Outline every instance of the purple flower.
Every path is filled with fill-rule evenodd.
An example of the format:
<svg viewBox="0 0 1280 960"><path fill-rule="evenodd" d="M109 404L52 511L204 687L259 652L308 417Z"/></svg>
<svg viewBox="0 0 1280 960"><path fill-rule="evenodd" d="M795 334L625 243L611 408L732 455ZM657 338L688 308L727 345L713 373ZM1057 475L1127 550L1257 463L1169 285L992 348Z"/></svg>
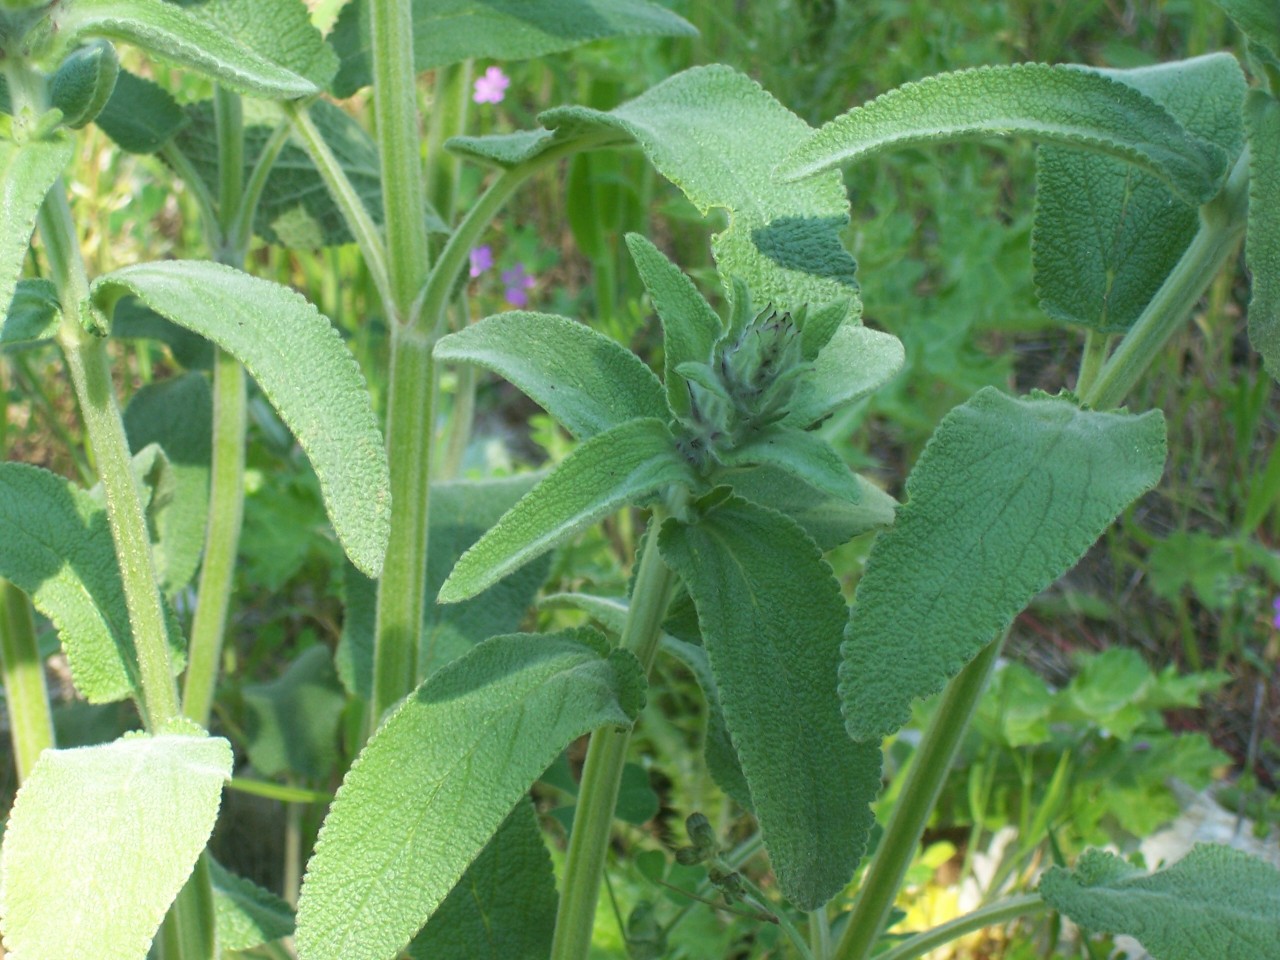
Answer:
<svg viewBox="0 0 1280 960"><path fill-rule="evenodd" d="M475 278L485 271L493 267L494 263L492 249L487 245L482 245L470 251L470 269L469 274L471 278Z"/></svg>
<svg viewBox="0 0 1280 960"><path fill-rule="evenodd" d="M500 103L504 98L505 92L511 81L498 66L492 66L486 69L485 73L474 81L473 101L477 103Z"/></svg>
<svg viewBox="0 0 1280 960"><path fill-rule="evenodd" d="M536 282L534 277L526 273L523 263L517 262L513 268L502 272L501 278L505 288L504 296L507 302L514 307L523 308L528 305L528 296L526 291L533 288Z"/></svg>
<svg viewBox="0 0 1280 960"><path fill-rule="evenodd" d="M1276 596L1273 601L1273 616L1272 621L1273 625L1276 629L1280 629L1280 596Z"/></svg>

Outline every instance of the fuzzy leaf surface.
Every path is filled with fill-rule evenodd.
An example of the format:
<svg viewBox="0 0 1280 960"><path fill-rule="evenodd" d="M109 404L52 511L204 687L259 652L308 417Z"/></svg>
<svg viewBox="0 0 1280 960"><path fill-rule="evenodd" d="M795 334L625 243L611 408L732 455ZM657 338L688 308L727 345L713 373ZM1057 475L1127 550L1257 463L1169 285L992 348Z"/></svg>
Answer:
<svg viewBox="0 0 1280 960"><path fill-rule="evenodd" d="M185 114L169 92L157 84L122 69L111 96L102 111L95 120L96 125L121 148L127 152L139 154L155 153L177 133L187 122Z"/></svg>
<svg viewBox="0 0 1280 960"><path fill-rule="evenodd" d="M50 339L56 335L60 321L61 309L55 285L51 281L41 278L24 278L16 282L7 312L0 324L0 344Z"/></svg>
<svg viewBox="0 0 1280 960"><path fill-rule="evenodd" d="M675 75L609 112L565 106L544 112L538 118L549 130L499 138L453 138L449 147L470 157L504 165L523 162L559 144L579 139L585 147L639 145L658 172L673 182L704 215L716 207L729 211L729 227L712 238L712 248L722 277L737 277L748 284L756 301L785 310L857 297L856 263L840 243L840 232L848 223L850 206L838 171L798 182L786 183L774 176L775 151L760 145L791 144L810 134L812 129L748 77L726 66L693 67Z"/></svg>
<svg viewBox="0 0 1280 960"><path fill-rule="evenodd" d="M73 960L102 955L105 944L117 960L143 960L163 916L190 873L213 828L224 782L231 774L232 751L226 739L195 735L200 730L192 724L153 736L135 733L101 746L45 751L19 792L5 832L0 875L0 905L7 956L15 960Z"/></svg>
<svg viewBox="0 0 1280 960"><path fill-rule="evenodd" d="M858 488L857 498L853 500L824 493L807 483L797 481L794 475L769 465L762 465L745 470L737 470L717 478L717 482L728 483L738 495L755 503L783 513L792 519L825 551L845 543L856 536L892 525L898 503L873 483L855 474L853 478Z"/></svg>
<svg viewBox="0 0 1280 960"><path fill-rule="evenodd" d="M0 305L7 313L15 294L39 210L47 194L71 159L75 143L64 131L47 140L33 140L20 144L0 139L0 270Z"/></svg>
<svg viewBox="0 0 1280 960"><path fill-rule="evenodd" d="M584 440L637 418L666 419L669 415L661 383L650 369L634 354L610 338L581 323L559 316L510 310L486 318L440 340L433 353L437 360L473 363L499 374L535 401L576 438Z"/></svg>
<svg viewBox="0 0 1280 960"><path fill-rule="evenodd" d="M877 742L907 721L912 701L937 691L1011 622L1032 598L1072 567L1126 506L1159 482L1165 459L1164 420L1157 410L1137 416L1082 410L1068 399L1037 396L1014 399L987 387L943 418L908 478L906 503L898 512L895 525L876 540L857 591L840 668L840 690L849 734L857 740Z"/></svg>
<svg viewBox="0 0 1280 960"><path fill-rule="evenodd" d="M766 847L784 895L799 908L813 910L827 902L848 883L862 855L874 819L869 806L880 788L880 745L853 743L844 732L835 682L846 609L837 581L814 543L788 517L735 497L710 510L691 526L668 519L658 539L664 561L682 577L696 608L703 642L717 686L727 728L736 747Z"/></svg>
<svg viewBox="0 0 1280 960"><path fill-rule="evenodd" d="M869 395L889 381L902 367L906 355L901 341L891 334L871 329L856 323L845 322L839 327L814 360L814 369L797 386L796 395L790 405L789 423L808 427L836 411Z"/></svg>
<svg viewBox="0 0 1280 960"><path fill-rule="evenodd" d="M237 92L265 98L291 99L318 93L336 67L331 51L308 20L306 9L299 0L211 0L196 11L161 0L80 0L60 7L51 17L51 28L65 44L93 36L134 45L159 58L203 72Z"/></svg>
<svg viewBox="0 0 1280 960"><path fill-rule="evenodd" d="M136 453L151 443L159 444L168 460L174 483L167 503L153 503L149 512L155 521L153 556L163 591L170 597L188 584L196 572L203 549L207 517L212 438L212 397L208 379L195 372L145 385L134 394L122 416L131 450Z"/></svg>
<svg viewBox="0 0 1280 960"><path fill-rule="evenodd" d="M527 800L520 801L409 947L410 960L544 960L550 954L558 902L551 860L541 834L533 805Z"/></svg>
<svg viewBox="0 0 1280 960"><path fill-rule="evenodd" d="M826 441L816 434L785 426L776 426L765 430L720 457L728 467L759 465L771 466L830 496L855 503L861 489L854 474Z"/></svg>
<svg viewBox="0 0 1280 960"><path fill-rule="evenodd" d="M90 495L52 473L30 465L11 462L0 464L0 574L28 594L36 608L52 621L67 654L76 688L92 703L115 702L137 692L136 657L116 556L105 509ZM181 642L176 624L172 624L171 647Z"/></svg>
<svg viewBox="0 0 1280 960"><path fill-rule="evenodd" d="M1270 64L1280 66L1280 23L1277 19L1274 5L1268 0L1214 0L1215 4L1222 9L1248 38L1251 51L1257 53Z"/></svg>
<svg viewBox="0 0 1280 960"><path fill-rule="evenodd" d="M629 503L634 503L670 484L695 482L689 466L676 450L675 439L665 424L655 419L631 420L585 441L513 507L481 539L462 556L439 592L438 603L453 603L473 596L503 577Z"/></svg>
<svg viewBox="0 0 1280 960"><path fill-rule="evenodd" d="M292 934L294 930L293 911L285 901L249 880L232 873L210 858L209 866L213 889L215 918L218 944L223 951L245 951Z"/></svg>
<svg viewBox="0 0 1280 960"><path fill-rule="evenodd" d="M1251 344L1261 355L1267 370L1273 378L1280 379L1280 102L1259 91L1252 91L1247 99L1246 118L1250 149L1249 211L1246 238L1246 259L1251 275L1252 292L1248 313L1248 327Z"/></svg>
<svg viewBox="0 0 1280 960"><path fill-rule="evenodd" d="M1105 333L1123 332L1137 319L1200 227L1198 209L1176 196L1157 177L1112 157L1044 144L1038 154L1033 260L1040 305L1056 320L1084 325ZM1246 91L1245 78L1235 57L1223 53L1131 70L1098 72L1134 88L1161 104L1191 133L1223 148L1233 162L1243 145L1242 106Z"/></svg>
<svg viewBox="0 0 1280 960"><path fill-rule="evenodd" d="M391 960L437 909L531 785L570 741L605 724L630 725L643 703L645 683L640 663L627 651L608 651L602 636L592 631L568 631L550 635L509 635L488 640L433 675L383 722L350 769L325 821L302 888L296 941L301 960L325 960L336 955L352 960Z"/></svg>
<svg viewBox="0 0 1280 960"><path fill-rule="evenodd" d="M1093 931L1132 935L1158 960L1197 960L1209 956L1230 960L1270 960L1280 947L1280 870L1239 850L1216 844L1197 844L1181 861L1149 875L1114 854L1099 850L1085 851L1074 870L1053 866L1043 876L1039 890L1046 902L1079 925Z"/></svg>
<svg viewBox="0 0 1280 960"><path fill-rule="evenodd" d="M1188 202L1199 204L1214 196L1226 171L1226 152L1189 134L1165 109L1133 88L1096 73L1062 66L1029 63L955 71L906 84L829 122L791 152L778 169L780 177L805 177L888 150L934 141L951 141L1017 134L1078 149L1088 149L1115 156L1152 173Z"/></svg>
<svg viewBox="0 0 1280 960"><path fill-rule="evenodd" d="M328 515L347 554L361 571L376 577L380 572L390 528L389 476L385 450L361 371L330 322L302 297L287 288L214 263L199 261L168 261L127 267L100 277L92 284L91 293L100 306L127 292L169 320L208 338L241 361L257 382L307 454L319 480Z"/></svg>
<svg viewBox="0 0 1280 960"><path fill-rule="evenodd" d="M708 363L712 357L715 343L723 335L723 323L687 276L645 237L633 233L626 236L625 242L663 326L664 380L669 407L678 415L687 415L690 411L688 387L675 370L679 365L686 362Z"/></svg>
<svg viewBox="0 0 1280 960"><path fill-rule="evenodd" d="M538 57L611 36L691 36L697 33L688 22L656 3L645 0L539 0L538 4L517 0L413 0L414 66L419 72L474 58L514 60ZM372 51L367 0L354 0L343 8L330 39L341 58L341 66L333 82L333 94L342 99L371 84Z"/></svg>

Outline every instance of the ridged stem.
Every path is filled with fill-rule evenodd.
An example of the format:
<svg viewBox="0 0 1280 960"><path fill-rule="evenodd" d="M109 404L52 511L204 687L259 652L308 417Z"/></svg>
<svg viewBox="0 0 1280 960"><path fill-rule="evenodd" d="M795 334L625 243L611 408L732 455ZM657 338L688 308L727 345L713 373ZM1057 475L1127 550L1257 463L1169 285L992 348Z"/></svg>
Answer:
<svg viewBox="0 0 1280 960"><path fill-rule="evenodd" d="M28 596L8 581L0 580L0 664L17 774L19 783L25 780L42 751L56 744L42 661L39 652L32 608Z"/></svg>

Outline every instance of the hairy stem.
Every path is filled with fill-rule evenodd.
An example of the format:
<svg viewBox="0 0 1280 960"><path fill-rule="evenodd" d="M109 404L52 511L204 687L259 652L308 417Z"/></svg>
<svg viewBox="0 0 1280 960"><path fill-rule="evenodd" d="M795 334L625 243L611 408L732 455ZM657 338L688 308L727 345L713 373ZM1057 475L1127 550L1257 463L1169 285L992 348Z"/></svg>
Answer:
<svg viewBox="0 0 1280 960"><path fill-rule="evenodd" d="M19 784L25 780L42 751L54 746L55 738L42 660L39 654L32 607L26 594L8 581L0 580L0 664L17 774Z"/></svg>

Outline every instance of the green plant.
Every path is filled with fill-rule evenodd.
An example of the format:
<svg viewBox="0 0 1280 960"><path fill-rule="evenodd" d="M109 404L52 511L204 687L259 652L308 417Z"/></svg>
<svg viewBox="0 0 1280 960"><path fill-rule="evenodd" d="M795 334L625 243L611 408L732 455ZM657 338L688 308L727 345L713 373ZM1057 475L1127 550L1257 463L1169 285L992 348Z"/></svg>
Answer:
<svg viewBox="0 0 1280 960"><path fill-rule="evenodd" d="M463 135L472 57L533 57L606 35L687 35L687 23L644 0L559 0L536 5L354 0L324 41L297 0L213 0L188 8L155 0L8 0L0 8L5 85L3 342L53 339L66 357L102 490L88 491L22 463L0 469L0 575L6 576L3 666L24 783L9 819L0 866L0 907L7 948L17 957L205 958L261 948L294 930L292 910L203 854L225 782L294 803L323 802L339 729L360 749L326 815L298 897L295 944L299 957L587 956L631 739L660 652L683 665L701 686L708 718L705 764L725 794L753 813L759 835L733 848L696 812L679 865L706 870L699 889L778 927L792 953L816 960L865 960L881 943L896 897L1014 616L1067 569L1163 472L1164 418L1120 406L1246 233L1255 289L1249 329L1268 366L1275 367L1280 107L1273 98L1280 44L1260 2L1223 3L1252 40L1260 88L1226 54L1120 73L1033 64L949 73L895 90L815 131L753 81L726 66L687 69L615 108L564 107L540 113L538 130L482 137ZM855 262L840 242L850 209L836 166L900 146L1013 132L1041 140L1034 262L1040 298L1053 319L1087 328L1075 391L1012 397L987 386L945 415L907 478L902 506L848 469L820 425L884 385L904 361L900 341L861 324ZM729 212L712 245L726 316L652 242L632 233L624 241L662 326L662 377L617 341L566 318L516 310L469 325L459 281L488 223L522 184L563 157L633 147L701 212ZM244 495L245 369L305 451L345 556L343 637L334 662L312 645L273 683L242 686L244 742L254 767L294 782L237 781L229 739L208 734ZM1138 934L1164 960L1220 953L1261 959L1273 948L1280 873L1224 848L1205 848L1151 876L1096 850L1045 874L1038 889L893 944L879 956L906 960L980 927L1057 910L1089 928ZM161 153L198 201L210 259L141 263L88 277L62 181L75 127L90 122L135 151ZM493 370L533 398L577 443L544 477L434 483L436 361ZM356 364L329 323L296 292L240 271L254 233L285 248L356 241L390 339L384 433ZM650 511L625 598L576 591L553 598L603 625L516 634L553 548L626 507ZM46 701L30 680L39 655L25 596L56 625L80 692L94 702L136 701L146 729L85 750L54 750ZM132 334L212 350L213 390L196 374L140 391L122 421L108 371L107 337ZM529 791L574 739L591 733L558 896ZM883 739L907 722L914 700L942 691L848 911L842 902L872 836ZM110 40L136 46L216 80L211 101L181 109L163 89L119 68ZM824 551L878 530L850 612ZM470 383L461 375L444 448L453 475L470 432ZM638 904L626 924L632 954L660 953L666 930ZM374 138L318 92L348 96L371 84ZM204 551L190 645L171 605ZM439 70L423 170L415 76ZM461 163L492 169L490 184L465 210L458 201ZM590 236L580 212L577 227L599 267L619 267L618 236ZM784 905L740 868L762 846ZM36 226L47 277L19 278ZM296 864L304 831L295 809L286 844ZM666 882L665 864L648 857L645 876Z"/></svg>

